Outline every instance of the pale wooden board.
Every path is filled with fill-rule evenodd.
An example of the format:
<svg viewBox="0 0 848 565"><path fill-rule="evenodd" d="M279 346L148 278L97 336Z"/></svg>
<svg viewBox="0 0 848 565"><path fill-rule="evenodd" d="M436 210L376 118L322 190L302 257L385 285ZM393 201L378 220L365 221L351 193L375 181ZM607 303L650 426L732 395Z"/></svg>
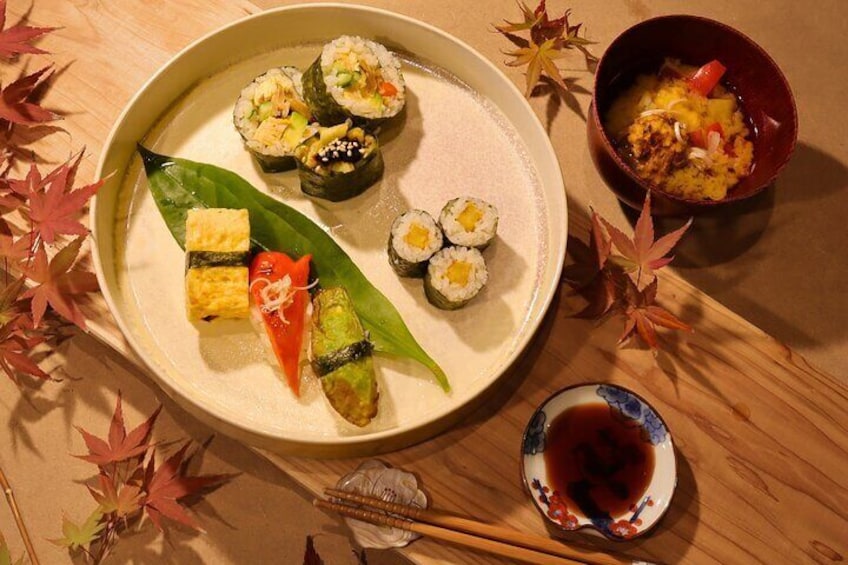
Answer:
<svg viewBox="0 0 848 565"><path fill-rule="evenodd" d="M628 546L636 554L661 561L734 562L770 562L829 561L848 554L848 493L845 464L848 447L848 391L837 380L810 367L804 359L685 282L671 271L662 275L661 300L698 329L694 335L674 337L673 354L652 358L647 352L613 347L619 327L615 322L595 331L590 323L567 318L567 302L560 296L525 358L485 408L456 429L426 443L383 457L388 462L418 472L435 505L531 531L543 532L543 523L521 490L517 463L521 431L533 410L552 390L583 381L611 381L631 388L647 397L665 418L679 447L680 478L672 509L654 536ZM42 43L62 65L71 62L45 104L68 112L64 125L73 139L55 135L39 143L40 152L57 162L72 149L86 144L90 156L83 164L80 180L92 179L96 157L114 120L134 92L170 56L193 39L258 8L247 2L187 2L147 5L133 2L83 3L41 0L31 23L64 27ZM420 16L461 37L471 23L479 36L480 17L470 3L366 1ZM268 456L275 464L315 493L357 464L356 460L318 461ZM129 353L99 295L86 308L92 334L124 353ZM456 563L489 561L425 540L403 551L416 561ZM515 12L509 0L492 2L490 21ZM501 43L482 44L484 54L498 62ZM582 212L572 214L572 233L579 233L587 225ZM552 125L555 132L567 120L560 112ZM543 101L533 101L540 117L547 117ZM510 71L510 76L520 84L520 71ZM570 150L555 140L558 153ZM11 22L20 15L10 6ZM601 547L622 548L603 541ZM566 170L566 183L575 178Z"/></svg>

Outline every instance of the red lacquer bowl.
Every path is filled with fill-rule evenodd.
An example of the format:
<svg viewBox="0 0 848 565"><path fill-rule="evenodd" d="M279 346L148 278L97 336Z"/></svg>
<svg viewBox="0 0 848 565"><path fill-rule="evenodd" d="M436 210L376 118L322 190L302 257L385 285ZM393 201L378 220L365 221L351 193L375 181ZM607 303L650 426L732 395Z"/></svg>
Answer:
<svg viewBox="0 0 848 565"><path fill-rule="evenodd" d="M652 211L659 215L688 215L753 196L772 184L789 159L794 149L797 136L797 114L793 95L783 74L768 54L748 37L728 26L706 18L686 15L671 15L646 20L626 30L613 41L600 60L596 71L592 106L588 122L588 142L593 161L606 183L624 203L640 210L647 190L652 193ZM742 102L742 109L753 125L754 161L752 173L741 181L720 201L688 199L664 193L655 186L638 177L618 154L603 127L603 117L616 97L634 82L636 75L656 72L666 57L678 58L685 64L699 66L717 58L728 68L722 83L736 93Z"/></svg>

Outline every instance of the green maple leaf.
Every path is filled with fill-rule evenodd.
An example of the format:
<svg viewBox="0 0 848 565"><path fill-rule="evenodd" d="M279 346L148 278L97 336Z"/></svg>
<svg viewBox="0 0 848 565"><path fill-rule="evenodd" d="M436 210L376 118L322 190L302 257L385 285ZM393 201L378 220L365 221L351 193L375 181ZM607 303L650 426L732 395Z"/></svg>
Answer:
<svg viewBox="0 0 848 565"><path fill-rule="evenodd" d="M17 560L13 562L12 560L11 553L1 531L0 534L0 565L22 565L25 563L23 555Z"/></svg>
<svg viewBox="0 0 848 565"><path fill-rule="evenodd" d="M63 537L58 539L54 539L48 540L61 547L65 547L71 550L82 549L89 545L96 540L107 523L101 521L102 514L99 508L94 510L88 518L82 525L78 525L69 519L67 515L63 515L63 522L62 527Z"/></svg>

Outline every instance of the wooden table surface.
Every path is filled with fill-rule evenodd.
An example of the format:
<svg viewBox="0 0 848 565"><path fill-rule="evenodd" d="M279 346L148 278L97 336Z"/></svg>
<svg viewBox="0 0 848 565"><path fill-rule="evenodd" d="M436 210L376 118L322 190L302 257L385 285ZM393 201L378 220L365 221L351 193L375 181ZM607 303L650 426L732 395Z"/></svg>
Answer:
<svg viewBox="0 0 848 565"><path fill-rule="evenodd" d="M654 357L644 350L614 347L619 328L614 322L601 327L565 316L571 307L561 291L525 356L481 410L452 430L427 442L380 458L419 474L434 505L531 532L545 533L545 526L520 487L518 464L520 435L535 406L555 390L578 382L603 381L623 385L645 396L663 416L672 431L678 451L679 481L672 507L655 534L630 544L592 543L659 562L778 563L843 561L848 555L848 391L844 382L811 366L799 352L780 343L685 280L685 270L662 273L660 300L697 329L692 335L671 336L671 352ZM240 17L289 2L232 0L130 1L38 0L30 16L31 25L57 25L63 28L44 42L62 68L59 86L50 91L44 105L63 110L70 138L56 135L43 142L42 152L57 161L82 144L89 150L80 179L89 180L108 132L124 105L145 80L181 48L205 33ZM547 99L533 99L532 104L549 129L566 178L573 233L581 234L586 227L585 210L590 202L624 227L624 217L594 171L585 148L584 125L578 113L561 106L556 113ZM507 44L487 29L488 23L517 13L511 0L478 3L444 0L375 0L362 2L420 18L458 36L500 65ZM762 42L780 63L804 56L778 44L778 34L789 29L793 3L776 2L757 19L758 3L695 2L691 11L715 17L739 27ZM576 18L587 21L599 54L617 32L647 16L679 9L670 1L649 7L639 0L604 3L573 2ZM356 460L317 461L263 454L311 492L318 492L358 464ZM422 539L401 552L421 563L488 563L490 558ZM835 3L824 3L793 32L820 31L810 42L831 41L848 14ZM93 334L120 352L132 356L99 295L87 306ZM821 363L835 371L845 367L844 326L845 298L838 299L831 309L840 328ZM813 138L835 144L833 150L845 153L843 137L832 137L823 124L805 130L802 120L802 144ZM833 73L841 67L840 52L814 53L829 58ZM8 19L15 21L29 4L12 2ZM710 280L704 273L728 268L712 265L687 278ZM824 173L839 183L845 178L831 163ZM589 97L577 95L576 104L584 113ZM524 80L518 70L507 73L519 85ZM802 119L807 98L797 94ZM823 324L829 327L835 323L822 310ZM844 94L842 77L831 81ZM589 75L579 82L590 89ZM772 223L764 231L781 229Z"/></svg>

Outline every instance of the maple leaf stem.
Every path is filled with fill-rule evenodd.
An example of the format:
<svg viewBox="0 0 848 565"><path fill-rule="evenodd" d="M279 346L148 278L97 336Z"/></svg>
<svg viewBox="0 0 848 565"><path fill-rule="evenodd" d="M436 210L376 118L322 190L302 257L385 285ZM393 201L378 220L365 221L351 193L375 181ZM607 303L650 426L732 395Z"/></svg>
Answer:
<svg viewBox="0 0 848 565"><path fill-rule="evenodd" d="M1 466L0 467L0 486L3 490L8 504L13 515L19 532L24 544L32 565L39 565L39 561L27 529L21 514L11 486Z"/></svg>
<svg viewBox="0 0 848 565"><path fill-rule="evenodd" d="M92 557L93 562L97 564L101 563L108 555L111 548L115 541L114 536L116 530L115 527L114 518L110 517L107 523L105 531L102 537L102 541L98 549L97 555Z"/></svg>

